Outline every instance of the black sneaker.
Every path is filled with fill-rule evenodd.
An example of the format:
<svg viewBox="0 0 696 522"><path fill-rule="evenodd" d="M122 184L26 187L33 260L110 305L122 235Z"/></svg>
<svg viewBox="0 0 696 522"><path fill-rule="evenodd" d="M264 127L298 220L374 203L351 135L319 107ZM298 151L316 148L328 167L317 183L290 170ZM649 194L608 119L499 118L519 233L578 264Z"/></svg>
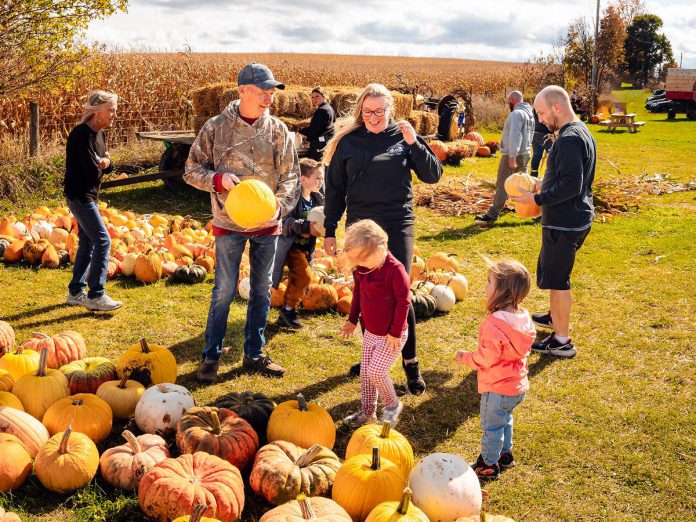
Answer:
<svg viewBox="0 0 696 522"><path fill-rule="evenodd" d="M496 220L497 219L492 218L485 214L484 215L476 216L474 219L474 224L484 227L487 227L492 225Z"/></svg>
<svg viewBox="0 0 696 522"><path fill-rule="evenodd" d="M212 359L205 359L201 364L197 372L197 380L204 384L215 384L217 381L217 373L219 365L219 361Z"/></svg>
<svg viewBox="0 0 696 522"><path fill-rule="evenodd" d="M492 465L487 465L480 454L477 460L472 467L480 481L487 481L498 480L500 475L500 466L496 463Z"/></svg>
<svg viewBox="0 0 696 522"><path fill-rule="evenodd" d="M407 379L407 386L411 394L416 395L420 395L424 393L426 389L426 385L421 374L418 361L407 364L405 364L402 359L402 363Z"/></svg>
<svg viewBox="0 0 696 522"><path fill-rule="evenodd" d="M283 377L286 371L285 368L274 362L271 359L268 355L262 354L259 358L255 359L245 356L243 359L243 368L249 371L261 373L261 374L274 377Z"/></svg>
<svg viewBox="0 0 696 522"><path fill-rule="evenodd" d="M563 343L556 338L555 334L552 334L541 341L534 342L532 345L532 351L540 353L549 354L561 357L572 357L576 355L576 351L570 339Z"/></svg>
<svg viewBox="0 0 696 522"><path fill-rule="evenodd" d="M281 307L277 322L281 326L293 329L299 329L303 328L303 324L298 318L298 313L296 309L292 309L288 310L284 307Z"/></svg>
<svg viewBox="0 0 696 522"><path fill-rule="evenodd" d="M536 313L532 314L532 322L537 326L542 328L551 329L553 328L553 326L550 312L546 313Z"/></svg>
<svg viewBox="0 0 696 522"><path fill-rule="evenodd" d="M498 464L501 470L501 471L506 470L512 468L516 465L512 452L502 452L499 459Z"/></svg>
<svg viewBox="0 0 696 522"><path fill-rule="evenodd" d="M361 367L361 363L359 362L353 365L352 365L349 371L349 376L354 377L359 377L360 375Z"/></svg>

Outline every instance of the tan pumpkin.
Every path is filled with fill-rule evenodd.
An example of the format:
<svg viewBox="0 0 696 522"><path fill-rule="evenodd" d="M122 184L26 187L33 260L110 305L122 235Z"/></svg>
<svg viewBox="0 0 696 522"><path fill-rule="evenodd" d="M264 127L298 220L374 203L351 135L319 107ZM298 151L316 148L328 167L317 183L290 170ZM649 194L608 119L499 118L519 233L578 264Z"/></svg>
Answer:
<svg viewBox="0 0 696 522"><path fill-rule="evenodd" d="M373 423L365 424L355 431L350 440L346 449L345 459L361 454L371 454L374 447L379 448L381 456L398 466L406 479L414 465L414 456L412 447L407 438L391 427L391 423L385 422L381 425Z"/></svg>
<svg viewBox="0 0 696 522"><path fill-rule="evenodd" d="M21 440L17 436L6 433L0 433L0 492L7 492L17 489L22 486L32 469L32 455Z"/></svg>
<svg viewBox="0 0 696 522"><path fill-rule="evenodd" d="M352 304L352 296L346 296L340 298L336 304L336 308L337 312L344 315L348 315L350 312Z"/></svg>
<svg viewBox="0 0 696 522"><path fill-rule="evenodd" d="M27 241L26 239L15 239L4 251L3 256L6 261L12 263L17 263L23 259L23 250L25 245Z"/></svg>
<svg viewBox="0 0 696 522"><path fill-rule="evenodd" d="M135 275L137 280L146 284L158 282L162 275L162 260L152 248L148 247L146 251L138 256L135 265Z"/></svg>
<svg viewBox="0 0 696 522"><path fill-rule="evenodd" d="M93 394L104 383L115 379L117 374L116 367L110 360L104 357L90 357L75 361L60 367L60 371L64 374L68 382L71 394L82 393L88 393Z"/></svg>
<svg viewBox="0 0 696 522"><path fill-rule="evenodd" d="M0 406L0 433L7 433L17 436L24 443L33 458L49 438L49 433L43 424L29 414L17 409L5 406Z"/></svg>
<svg viewBox="0 0 696 522"><path fill-rule="evenodd" d="M536 179L526 173L518 172L510 175L504 182L504 187L507 194L512 197L518 197L522 195L522 191L531 192L535 192L536 184Z"/></svg>
<svg viewBox="0 0 696 522"><path fill-rule="evenodd" d="M390 501L397 501L401 499L403 490L406 485L406 479L401 471L397 466L386 459L381 459L379 448L373 448L372 455L361 454L347 459L339 470L335 480L332 492L332 498L342 506L351 516L355 520L365 520L374 507L383 502Z"/></svg>
<svg viewBox="0 0 696 522"><path fill-rule="evenodd" d="M24 408L18 397L8 391L0 391L0 406L4 406L14 408L24 412Z"/></svg>
<svg viewBox="0 0 696 522"><path fill-rule="evenodd" d="M126 444L108 449L101 455L99 463L100 472L105 481L113 487L128 490L137 490L141 479L144 474L160 462L170 457L170 453L166 441L158 435L147 434L136 437L132 432L125 430L122 434L126 440Z"/></svg>
<svg viewBox="0 0 696 522"><path fill-rule="evenodd" d="M61 371L54 369L47 369L46 362L48 350L43 349L41 353L38 367L35 373L26 374L18 378L13 387L13 392L21 401L26 412L41 421L47 409L55 402L69 395L68 381Z"/></svg>
<svg viewBox="0 0 696 522"><path fill-rule="evenodd" d="M40 261L41 267L45 268L54 269L60 267L60 257L56 249L53 244L49 244L43 253Z"/></svg>
<svg viewBox="0 0 696 522"><path fill-rule="evenodd" d="M120 380L113 380L102 383L96 391L96 395L108 403L112 410L114 418L126 420L133 416L135 409L140 398L145 391L145 387L140 382L128 379L129 373L124 371L123 376Z"/></svg>
<svg viewBox="0 0 696 522"><path fill-rule="evenodd" d="M0 369L7 370L15 383L22 375L33 372L38 368L40 358L40 354L33 350L25 350L21 344L14 352L7 353L0 358Z"/></svg>
<svg viewBox="0 0 696 522"><path fill-rule="evenodd" d="M177 375L177 367L175 357L167 347L160 345L150 344L143 338L135 344L130 346L119 359L117 366L118 375L122 377L125 372L129 375L129 379L138 381L147 387L154 384L167 383L175 383Z"/></svg>
<svg viewBox="0 0 696 522"><path fill-rule="evenodd" d="M58 243L66 243L69 237L69 233L66 229L58 227L54 227L49 237L49 242L54 245Z"/></svg>
<svg viewBox="0 0 696 522"><path fill-rule="evenodd" d="M541 207L533 203L529 204L519 203L521 202L515 202L515 210L518 215L522 217L531 218L535 218L541 216Z"/></svg>
<svg viewBox="0 0 696 522"><path fill-rule="evenodd" d="M22 343L22 347L40 353L43 348L48 349L47 360L47 365L49 368L58 369L62 366L85 357L86 351L86 346L83 336L79 333L71 330L67 330L51 336L41 333L33 333L31 339Z"/></svg>
<svg viewBox="0 0 696 522"><path fill-rule="evenodd" d="M47 409L42 421L51 435L66 430L69 425L72 429L86 435L96 443L102 442L111 432L113 415L110 406L102 399L93 394L85 393L79 393L57 401Z"/></svg>
<svg viewBox="0 0 696 522"><path fill-rule="evenodd" d="M369 514L365 522L429 522L429 519L423 511L411 503L412 492L407 486L402 493L402 497L400 501L389 501L378 504Z"/></svg>
<svg viewBox="0 0 696 522"><path fill-rule="evenodd" d="M11 325L7 322L0 320L0 357L4 354L13 351L16 339L14 330Z"/></svg>
<svg viewBox="0 0 696 522"><path fill-rule="evenodd" d="M269 419L267 431L267 438L269 442L283 440L291 442L301 447L310 447L315 444L319 444L327 448L332 449L335 443L336 431L334 422L329 413L319 405L308 403L302 394L297 394L297 400L286 401L276 406Z"/></svg>
<svg viewBox="0 0 696 522"><path fill-rule="evenodd" d="M319 496L328 494L332 486L341 463L337 455L330 450L318 444L306 450L286 441L276 441L262 447L257 453L249 479L249 484L256 494L263 497L272 504L279 505L294 499L301 493L310 496Z"/></svg>
<svg viewBox="0 0 696 522"><path fill-rule="evenodd" d="M297 499L288 502L266 512L259 520L259 522L297 522L312 521L335 522L353 522L351 516L337 503L330 499L322 497L307 497L304 495L299 495Z"/></svg>
<svg viewBox="0 0 696 522"><path fill-rule="evenodd" d="M210 454L219 456L242 470L246 469L251 463L259 447L259 439L251 425L232 411L227 409L208 406L190 408L183 414L176 427L176 443L182 453L193 453L197 451L204 451Z"/></svg>
<svg viewBox="0 0 696 522"><path fill-rule="evenodd" d="M196 505L204 503L209 506L208 514L224 522L233 522L239 518L244 508L244 486L240 472L236 467L219 457L202 452L191 454L185 454L175 459L165 459L145 473L141 479L138 489L140 507L147 516L160 520L171 520L179 516L191 513Z"/></svg>
<svg viewBox="0 0 696 522"><path fill-rule="evenodd" d="M14 384L14 380L12 376L9 371L3 368L0 368L0 391L11 392Z"/></svg>
<svg viewBox="0 0 696 522"><path fill-rule="evenodd" d="M456 254L448 254L441 252L437 252L428 258L426 262L426 269L429 271L434 271L441 270L449 272L461 272L461 266L456 258Z"/></svg>
<svg viewBox="0 0 696 522"><path fill-rule="evenodd" d="M95 477L99 462L99 454L97 448L92 440L82 433L75 432L69 427L65 432L57 433L40 449L36 457L34 468L37 476L44 487L51 491L63 494L85 486Z"/></svg>
<svg viewBox="0 0 696 522"><path fill-rule="evenodd" d="M302 300L302 306L307 310L311 312L320 312L328 310L334 307L338 300L337 290L330 284L310 284Z"/></svg>

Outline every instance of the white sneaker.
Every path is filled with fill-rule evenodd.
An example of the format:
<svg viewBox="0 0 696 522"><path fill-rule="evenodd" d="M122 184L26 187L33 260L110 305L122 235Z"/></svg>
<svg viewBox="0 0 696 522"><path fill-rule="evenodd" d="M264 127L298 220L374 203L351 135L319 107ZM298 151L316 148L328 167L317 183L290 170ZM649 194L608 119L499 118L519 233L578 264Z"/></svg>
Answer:
<svg viewBox="0 0 696 522"><path fill-rule="evenodd" d="M392 427L395 427L398 422L399 415L402 411L404 406L402 402L398 402L395 406L383 409L382 414L380 420L381 423L386 422L390 422Z"/></svg>
<svg viewBox="0 0 696 522"><path fill-rule="evenodd" d="M69 291L68 297L65 303L70 306L85 306L88 299L87 293L83 290L76 295L72 295Z"/></svg>
<svg viewBox="0 0 696 522"><path fill-rule="evenodd" d="M106 294L104 294L97 298L90 299L86 299L85 306L88 310L93 311L112 311L119 308L124 304L120 301L114 300Z"/></svg>
<svg viewBox="0 0 696 522"><path fill-rule="evenodd" d="M344 418L343 422L351 428L353 429L358 428L363 425L372 422L376 421L376 415L368 416L365 412L359 411Z"/></svg>

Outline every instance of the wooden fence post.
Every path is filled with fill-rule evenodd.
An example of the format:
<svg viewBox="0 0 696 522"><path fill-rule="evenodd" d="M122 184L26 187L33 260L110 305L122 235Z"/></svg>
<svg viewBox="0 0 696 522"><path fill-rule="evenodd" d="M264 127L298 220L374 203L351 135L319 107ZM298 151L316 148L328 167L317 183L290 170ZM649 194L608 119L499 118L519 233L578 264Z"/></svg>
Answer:
<svg viewBox="0 0 696 522"><path fill-rule="evenodd" d="M37 102L30 102L30 126L29 149L29 153L31 157L35 157L39 155L40 149L39 119L39 106Z"/></svg>

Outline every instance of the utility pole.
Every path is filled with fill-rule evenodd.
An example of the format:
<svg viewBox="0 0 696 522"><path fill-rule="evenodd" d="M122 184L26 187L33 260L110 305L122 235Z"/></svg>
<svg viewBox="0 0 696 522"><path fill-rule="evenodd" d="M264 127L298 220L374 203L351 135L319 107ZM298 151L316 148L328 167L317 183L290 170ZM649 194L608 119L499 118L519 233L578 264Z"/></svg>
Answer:
<svg viewBox="0 0 696 522"><path fill-rule="evenodd" d="M594 115L595 111L595 99L597 95L597 84L596 84L598 45L599 20L600 12L600 0L597 0L596 5L595 31L594 38L594 48L592 65L591 84L590 117Z"/></svg>

